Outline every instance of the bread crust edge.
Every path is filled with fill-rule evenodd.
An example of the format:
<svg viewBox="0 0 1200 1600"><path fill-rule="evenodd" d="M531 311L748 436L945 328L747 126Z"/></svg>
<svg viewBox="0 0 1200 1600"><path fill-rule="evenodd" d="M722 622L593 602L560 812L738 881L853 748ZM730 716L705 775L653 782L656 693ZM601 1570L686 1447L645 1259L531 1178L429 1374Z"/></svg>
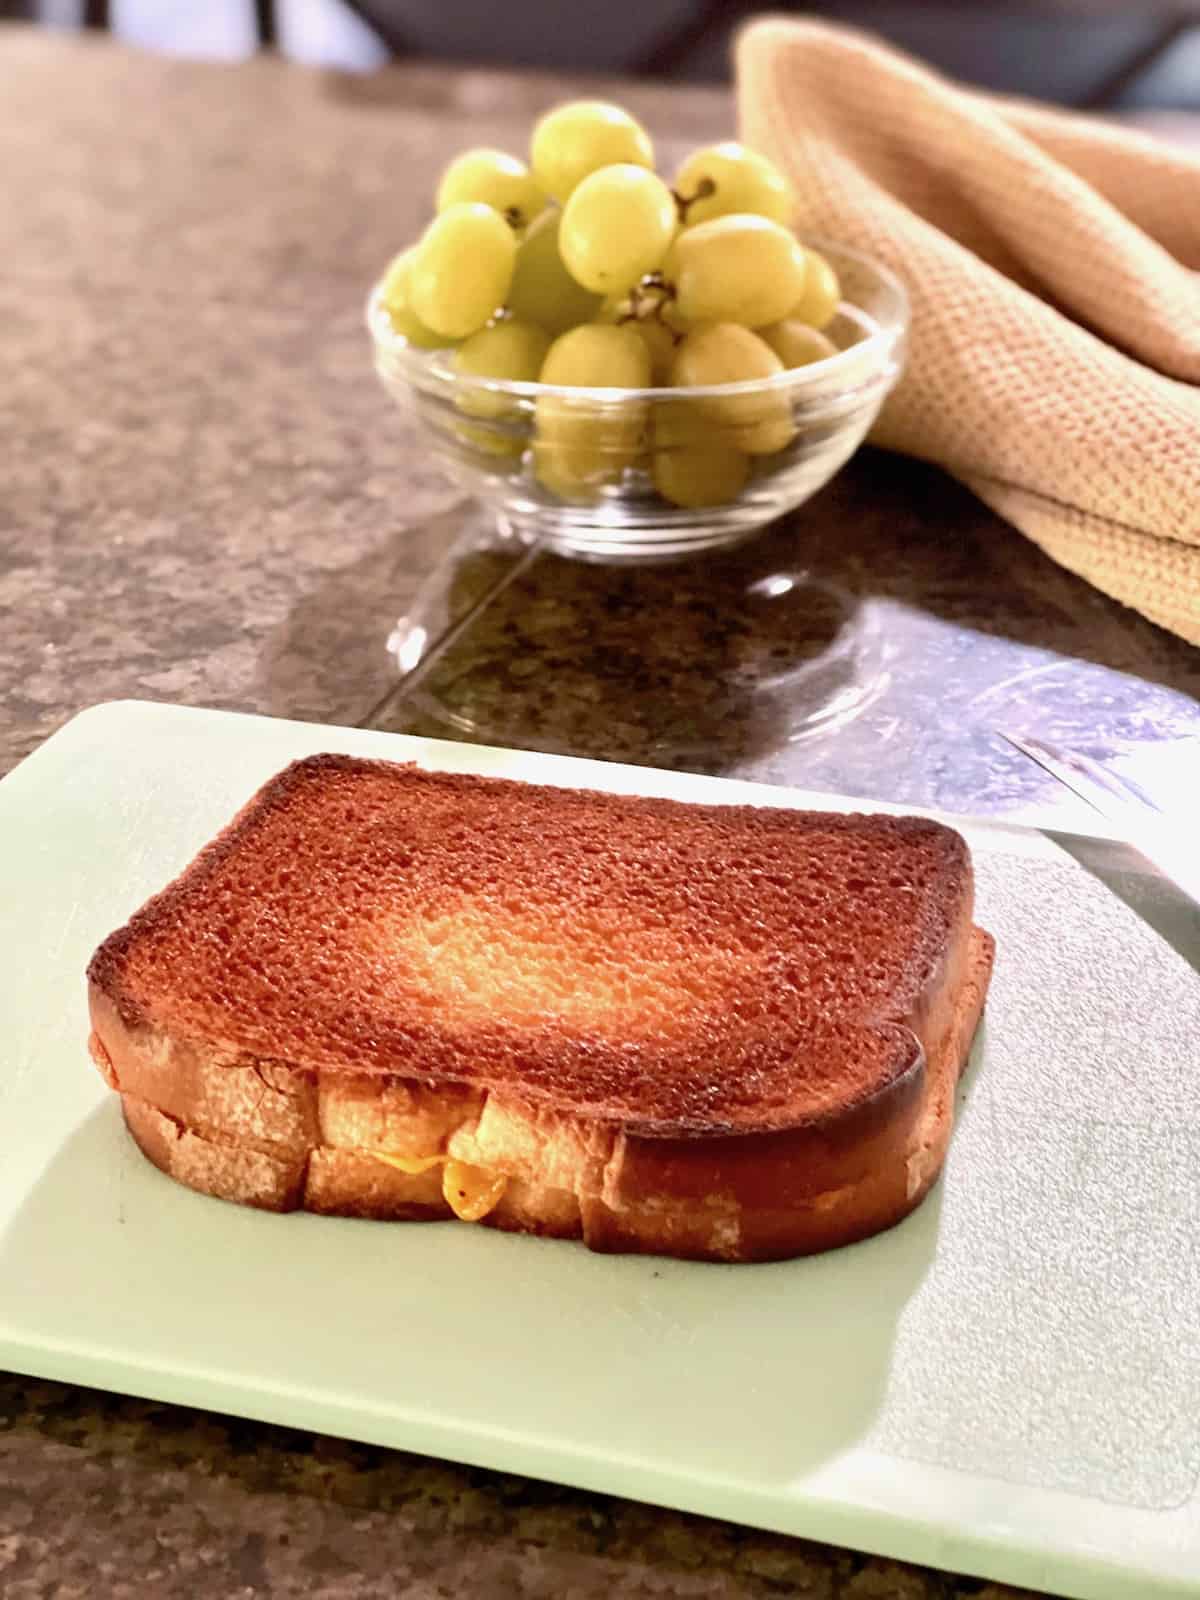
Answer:
<svg viewBox="0 0 1200 1600"><path fill-rule="evenodd" d="M729 1262L776 1261L847 1245L893 1227L921 1204L942 1169L954 1122L955 1092L982 1015L995 954L991 936L968 922L964 936L953 943L920 1023L924 1057L870 1100L824 1122L769 1133L660 1139L618 1127L595 1129L583 1118L556 1118L579 1125L580 1148L569 1170L514 1174L503 1199L482 1225L583 1241L593 1250ZM321 1143L321 1104L316 1075L290 1072L283 1065L232 1060L215 1065L201 1049L132 1027L96 981L89 986L93 1056L108 1084L120 1094L126 1126L144 1156L172 1179L215 1198L277 1211L298 1209L378 1220L445 1220L453 1215L441 1194L438 1174L406 1175L373 1158L368 1150ZM230 1106L255 1125L253 1134L231 1141L220 1125ZM172 1081L177 1086L172 1106L154 1102Z"/></svg>

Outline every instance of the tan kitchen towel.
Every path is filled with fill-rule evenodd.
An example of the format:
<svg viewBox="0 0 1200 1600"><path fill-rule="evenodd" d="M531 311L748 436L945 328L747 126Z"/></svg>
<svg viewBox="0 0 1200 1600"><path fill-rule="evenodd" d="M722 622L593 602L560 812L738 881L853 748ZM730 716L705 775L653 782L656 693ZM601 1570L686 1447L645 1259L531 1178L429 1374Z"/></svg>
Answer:
<svg viewBox="0 0 1200 1600"><path fill-rule="evenodd" d="M963 89L864 34L821 24L765 17L741 32L737 54L739 113L744 141L774 158L796 183L802 229L861 247L891 266L905 281L912 299L913 325L909 365L873 436L880 443L942 464L1058 561L1156 622L1200 645L1200 156L1096 119Z"/></svg>

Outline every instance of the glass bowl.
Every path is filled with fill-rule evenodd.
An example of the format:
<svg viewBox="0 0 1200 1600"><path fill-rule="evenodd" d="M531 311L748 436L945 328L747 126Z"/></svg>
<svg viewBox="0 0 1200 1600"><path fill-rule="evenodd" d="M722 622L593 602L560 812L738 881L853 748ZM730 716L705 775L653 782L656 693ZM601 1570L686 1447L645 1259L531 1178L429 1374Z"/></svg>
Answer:
<svg viewBox="0 0 1200 1600"><path fill-rule="evenodd" d="M908 323L907 296L897 277L867 256L821 239L804 239L831 261L843 289L842 304L825 332L836 348L834 356L763 379L708 388L585 389L458 376L451 350L421 350L396 333L375 287L366 309L377 371L389 394L413 413L450 474L494 513L500 534L565 556L603 563L658 562L733 545L809 498L827 482L862 442L901 371ZM714 504L680 506L661 496L654 481L670 474L666 453L696 448L691 417L701 417L708 437L744 452L733 493Z"/></svg>

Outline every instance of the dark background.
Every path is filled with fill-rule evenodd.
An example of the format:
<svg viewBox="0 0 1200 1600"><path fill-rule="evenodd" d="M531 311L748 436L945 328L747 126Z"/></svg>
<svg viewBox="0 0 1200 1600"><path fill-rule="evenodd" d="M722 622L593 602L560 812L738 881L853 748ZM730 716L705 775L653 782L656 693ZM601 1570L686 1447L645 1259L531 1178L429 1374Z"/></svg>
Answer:
<svg viewBox="0 0 1200 1600"><path fill-rule="evenodd" d="M642 75L689 81L719 81L728 76L729 39L740 20L757 8L836 18L873 29L949 73L989 87L1081 106L1200 109L1200 0L869 0L818 0L817 4L753 6L734 0L107 0L0 0L0 15L35 17L53 26L105 26L131 42L188 55L236 58L266 43L297 59L355 70L368 69L393 54L484 64Z"/></svg>

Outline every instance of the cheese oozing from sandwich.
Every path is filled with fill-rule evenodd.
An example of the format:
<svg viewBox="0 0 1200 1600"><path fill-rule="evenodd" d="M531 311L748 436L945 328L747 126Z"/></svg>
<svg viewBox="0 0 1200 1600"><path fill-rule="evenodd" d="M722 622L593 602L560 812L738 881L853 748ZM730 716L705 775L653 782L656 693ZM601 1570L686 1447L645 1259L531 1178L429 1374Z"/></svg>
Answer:
<svg viewBox="0 0 1200 1600"><path fill-rule="evenodd" d="M481 1220L489 1214L500 1201L508 1182L506 1175L438 1154L418 1157L404 1157L373 1150L376 1159L408 1175L419 1176L443 1165L442 1190L446 1202L459 1220L473 1222Z"/></svg>

